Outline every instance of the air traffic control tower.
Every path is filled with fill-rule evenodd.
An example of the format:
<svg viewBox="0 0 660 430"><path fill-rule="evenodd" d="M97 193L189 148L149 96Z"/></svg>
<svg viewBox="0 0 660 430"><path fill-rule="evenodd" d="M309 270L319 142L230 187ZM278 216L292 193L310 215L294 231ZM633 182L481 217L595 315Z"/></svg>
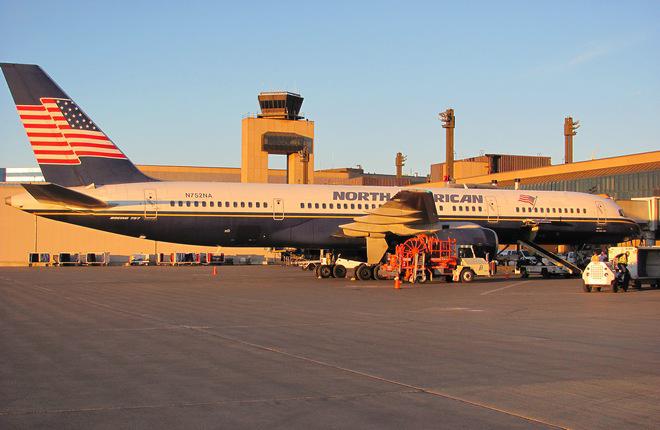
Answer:
<svg viewBox="0 0 660 430"><path fill-rule="evenodd" d="M242 149L241 182L251 182L264 183L268 182L268 154L281 154L287 156L287 183L294 184L314 183L314 165L313 147L314 131L314 121L305 120L299 114L303 99L299 94L287 92L261 92L258 97L261 113L254 117L250 117L242 119Z"/></svg>

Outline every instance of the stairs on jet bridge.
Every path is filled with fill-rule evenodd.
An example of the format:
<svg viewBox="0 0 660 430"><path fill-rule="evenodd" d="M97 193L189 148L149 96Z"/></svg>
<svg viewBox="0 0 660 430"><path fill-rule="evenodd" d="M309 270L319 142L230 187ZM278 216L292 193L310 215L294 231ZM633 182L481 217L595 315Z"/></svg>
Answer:
<svg viewBox="0 0 660 430"><path fill-rule="evenodd" d="M539 245L527 240L518 240L518 245L531 249L536 253L541 255L549 260L553 262L557 265L565 268L573 275L578 275L582 274L582 269L553 253L545 249Z"/></svg>

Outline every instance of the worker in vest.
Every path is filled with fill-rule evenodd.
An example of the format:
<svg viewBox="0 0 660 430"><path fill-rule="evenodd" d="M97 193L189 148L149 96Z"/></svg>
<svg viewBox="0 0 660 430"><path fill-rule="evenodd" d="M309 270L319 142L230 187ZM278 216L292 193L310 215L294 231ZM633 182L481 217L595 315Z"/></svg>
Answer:
<svg viewBox="0 0 660 430"><path fill-rule="evenodd" d="M627 267L629 259L629 253L630 252L626 251L615 256L612 262L615 267L623 274L623 284L627 286L630 278L630 275Z"/></svg>

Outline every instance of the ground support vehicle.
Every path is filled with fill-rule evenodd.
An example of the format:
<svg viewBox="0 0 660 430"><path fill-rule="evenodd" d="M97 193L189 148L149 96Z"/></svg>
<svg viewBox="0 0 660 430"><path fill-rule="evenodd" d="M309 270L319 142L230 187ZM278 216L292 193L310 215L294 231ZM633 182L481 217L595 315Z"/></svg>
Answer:
<svg viewBox="0 0 660 430"><path fill-rule="evenodd" d="M485 276L489 277L492 275L491 266L488 261L484 258L476 256L474 248L472 245L461 245L458 250L459 258L459 262L453 271L452 276L452 280L455 282L471 282L477 276Z"/></svg>
<svg viewBox="0 0 660 430"><path fill-rule="evenodd" d="M625 271L618 270L615 266L608 262L590 262L584 270L582 274L583 284L583 289L585 292L600 291L603 289L610 289L615 293L621 289L627 292L629 280Z"/></svg>
<svg viewBox="0 0 660 430"><path fill-rule="evenodd" d="M627 267L628 276L634 287L639 289L643 284L647 284L654 288L660 288L660 247L611 247L608 251L608 257L612 262L616 264L617 256L627 253Z"/></svg>
<svg viewBox="0 0 660 430"><path fill-rule="evenodd" d="M450 281L458 264L458 257L456 251L456 240L452 239L442 240L433 235L419 234L396 246L395 252L388 255L388 262L381 268L387 273L392 273L395 279L413 283L418 282L422 283L428 280L433 280L433 276L444 276L446 280Z"/></svg>
<svg viewBox="0 0 660 430"><path fill-rule="evenodd" d="M532 275L539 275L544 278L557 277L570 277L570 272L566 268L552 264L545 259L543 259L537 264L523 264L516 267L515 273L520 275L522 278L526 278Z"/></svg>

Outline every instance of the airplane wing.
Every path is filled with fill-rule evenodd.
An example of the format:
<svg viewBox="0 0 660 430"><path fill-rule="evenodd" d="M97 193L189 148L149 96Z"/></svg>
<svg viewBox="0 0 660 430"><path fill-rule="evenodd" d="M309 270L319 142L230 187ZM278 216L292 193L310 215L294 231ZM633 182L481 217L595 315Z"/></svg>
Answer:
<svg viewBox="0 0 660 430"><path fill-rule="evenodd" d="M26 191L34 197L37 201L45 203L54 204L70 207L77 207L89 209L98 209L110 207L108 203L85 194L51 183L25 183L21 184Z"/></svg>
<svg viewBox="0 0 660 430"><path fill-rule="evenodd" d="M429 191L417 190L404 190L397 193L394 197L378 208L367 211L367 215L355 217L353 222L339 226L345 236L352 237L378 237L390 233L401 236L409 236L421 233L435 232L441 228L438 224L438 216L433 198L433 194Z"/></svg>

